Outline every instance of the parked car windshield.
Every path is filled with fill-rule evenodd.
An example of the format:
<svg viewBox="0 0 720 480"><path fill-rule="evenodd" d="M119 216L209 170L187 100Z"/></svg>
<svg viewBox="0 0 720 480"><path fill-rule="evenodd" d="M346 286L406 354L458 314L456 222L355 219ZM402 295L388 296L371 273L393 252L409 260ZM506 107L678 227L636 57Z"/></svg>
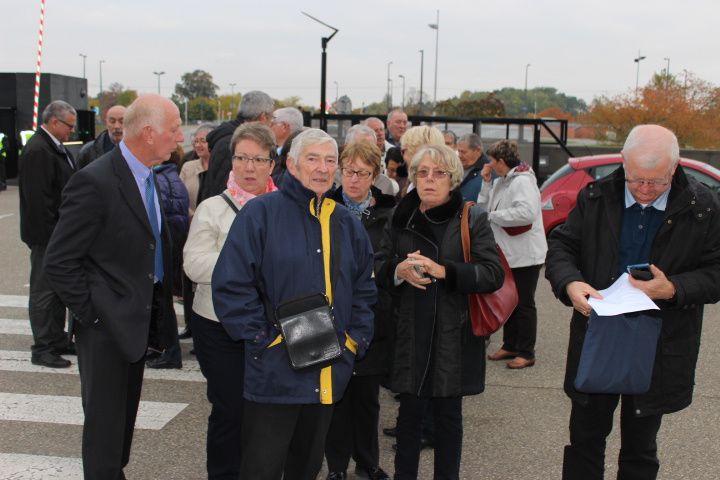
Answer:
<svg viewBox="0 0 720 480"><path fill-rule="evenodd" d="M561 178L570 174L575 171L567 164L557 170L549 177L543 183L540 188L540 191L542 191L556 181Z"/></svg>

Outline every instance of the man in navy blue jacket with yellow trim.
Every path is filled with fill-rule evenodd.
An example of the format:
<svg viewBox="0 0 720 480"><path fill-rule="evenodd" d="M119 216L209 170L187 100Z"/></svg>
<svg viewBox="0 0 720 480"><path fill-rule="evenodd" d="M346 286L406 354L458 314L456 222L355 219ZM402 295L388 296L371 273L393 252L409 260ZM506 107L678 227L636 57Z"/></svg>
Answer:
<svg viewBox="0 0 720 480"><path fill-rule="evenodd" d="M332 405L341 398L352 373L355 357L363 355L373 336L373 318L372 307L376 300L376 287L372 278L373 252L367 233L358 220L343 207L325 196L332 186L338 164L337 143L322 130L310 129L296 137L289 153L287 166L290 173L282 190L258 197L247 203L234 221L214 271L212 281L214 307L220 321L233 339L245 341L244 396L246 400L243 420L241 478L274 479L284 476L286 480L315 479L322 464L325 439L332 414ZM337 333L344 343L342 357L329 366L293 371L280 333L268 317L265 307L274 308L289 300L316 293L324 293L333 305Z"/></svg>

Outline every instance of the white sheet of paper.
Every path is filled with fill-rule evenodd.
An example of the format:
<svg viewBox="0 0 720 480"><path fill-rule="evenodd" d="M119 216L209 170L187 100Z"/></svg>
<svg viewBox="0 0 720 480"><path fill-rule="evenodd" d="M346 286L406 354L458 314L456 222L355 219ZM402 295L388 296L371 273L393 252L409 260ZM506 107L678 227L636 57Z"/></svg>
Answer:
<svg viewBox="0 0 720 480"><path fill-rule="evenodd" d="M629 275L625 272L616 282L606 289L598 291L603 297L603 299L588 298L588 302L595 312L601 316L609 316L645 310L659 310L659 307L642 291L632 286L629 282Z"/></svg>

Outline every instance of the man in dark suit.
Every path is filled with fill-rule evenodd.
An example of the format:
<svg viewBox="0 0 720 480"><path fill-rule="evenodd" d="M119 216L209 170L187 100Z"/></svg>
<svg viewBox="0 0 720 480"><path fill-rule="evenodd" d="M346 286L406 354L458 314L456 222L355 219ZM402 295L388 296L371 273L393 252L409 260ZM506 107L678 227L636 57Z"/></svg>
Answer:
<svg viewBox="0 0 720 480"><path fill-rule="evenodd" d="M59 221L48 246L46 257L46 272L49 281L78 320L75 332L85 416L82 451L85 479L124 479L123 469L128 463L135 420L141 392L145 354L148 347L163 349L171 345L177 336L177 327L174 315L164 315L172 306L169 271L171 250L168 230L159 203L152 166L167 160L183 137L178 109L171 101L157 95L146 95L138 98L127 110L125 117L125 137L117 147L78 172L64 190Z"/></svg>
<svg viewBox="0 0 720 480"><path fill-rule="evenodd" d="M57 222L62 190L76 170L75 160L61 143L67 141L74 130L76 122L76 110L66 102L58 100L51 103L43 110L42 124L23 149L19 162L20 226L22 240L31 250L31 265L29 303L28 308L34 343L31 348L33 364L56 368L67 368L72 363L59 355L75 353L64 331L66 312L65 306L49 285L42 267L47 245Z"/></svg>

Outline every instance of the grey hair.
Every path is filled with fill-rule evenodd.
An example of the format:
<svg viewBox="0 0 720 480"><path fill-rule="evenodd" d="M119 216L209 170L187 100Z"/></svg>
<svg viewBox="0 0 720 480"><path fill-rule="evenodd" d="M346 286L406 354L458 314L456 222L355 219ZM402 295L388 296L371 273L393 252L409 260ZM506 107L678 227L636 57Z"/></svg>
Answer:
<svg viewBox="0 0 720 480"><path fill-rule="evenodd" d="M251 91L242 95L240 106L237 114L246 121L255 121L259 119L262 114L272 115L274 108L274 101L267 93L260 91Z"/></svg>
<svg viewBox="0 0 720 480"><path fill-rule="evenodd" d="M661 162L669 158L671 161L671 167L676 167L680 159L680 151L677 138L671 130L658 125L637 125L630 132L627 137L621 152L625 163L628 156L633 154L633 160L637 162L641 168L654 168Z"/></svg>
<svg viewBox="0 0 720 480"><path fill-rule="evenodd" d="M464 143L468 144L468 147L472 149L478 149L483 150L483 144L481 139L479 135L474 133L470 133L461 136L457 141L457 143Z"/></svg>
<svg viewBox="0 0 720 480"><path fill-rule="evenodd" d="M369 126L360 124L356 124L349 128L346 133L345 138L345 145L351 144L359 139L367 137L371 138L373 143L377 143L377 137L374 131Z"/></svg>
<svg viewBox="0 0 720 480"><path fill-rule="evenodd" d="M406 115L408 114L401 109L397 108L392 110L387 114L387 122L389 123L391 120L394 115L402 113Z"/></svg>
<svg viewBox="0 0 720 480"><path fill-rule="evenodd" d="M274 115L275 121L281 123L287 123L290 128L290 134L303 128L304 124L304 119L301 111L293 107L285 107L275 110Z"/></svg>
<svg viewBox="0 0 720 480"><path fill-rule="evenodd" d="M256 143L257 145L271 153L276 147L276 141L275 136L271 129L266 125L258 122L247 122L238 126L231 137L230 148L231 153L234 154L235 148L240 141L245 140L250 140Z"/></svg>
<svg viewBox="0 0 720 480"><path fill-rule="evenodd" d="M139 97L128 107L124 116L124 124L123 122L124 136L128 138L138 137L144 127L149 126L157 132L163 132L167 108L158 104L163 100L168 100L155 94L146 94ZM174 103L172 105L178 110Z"/></svg>
<svg viewBox="0 0 720 480"><path fill-rule="evenodd" d="M197 129L193 132L192 137L192 138L196 138L199 133L204 132L208 132L212 131L215 127L213 124L208 123L204 123L204 124L199 125Z"/></svg>
<svg viewBox="0 0 720 480"><path fill-rule="evenodd" d="M334 147L336 157L338 154L337 143L333 137L332 137L324 131L316 128L308 128L296 136L292 142L288 156L288 158L292 158L293 162L297 166L301 154L306 147L312 145L331 143Z"/></svg>
<svg viewBox="0 0 720 480"><path fill-rule="evenodd" d="M459 186L463 179L464 171L462 164L456 152L452 149L444 145L426 145L419 148L411 160L409 170L409 179L414 185L418 185L416 176L419 164L427 157L440 168L450 172L450 186L451 190Z"/></svg>
<svg viewBox="0 0 720 480"><path fill-rule="evenodd" d="M380 122L383 126L384 128L385 124L380 118L376 117L369 117L360 123L363 125L369 126L369 123L372 121L376 121Z"/></svg>
<svg viewBox="0 0 720 480"><path fill-rule="evenodd" d="M57 100L52 102L46 106L42 113L42 122L45 123L49 122L53 118L63 120L69 115L73 115L77 116L77 113L74 107L73 107L68 103L61 100Z"/></svg>
<svg viewBox="0 0 720 480"><path fill-rule="evenodd" d="M453 141L454 145L455 144L458 142L458 138L457 134L453 131L448 129L449 130L443 130L442 133L445 137L445 135L449 135L452 137Z"/></svg>

